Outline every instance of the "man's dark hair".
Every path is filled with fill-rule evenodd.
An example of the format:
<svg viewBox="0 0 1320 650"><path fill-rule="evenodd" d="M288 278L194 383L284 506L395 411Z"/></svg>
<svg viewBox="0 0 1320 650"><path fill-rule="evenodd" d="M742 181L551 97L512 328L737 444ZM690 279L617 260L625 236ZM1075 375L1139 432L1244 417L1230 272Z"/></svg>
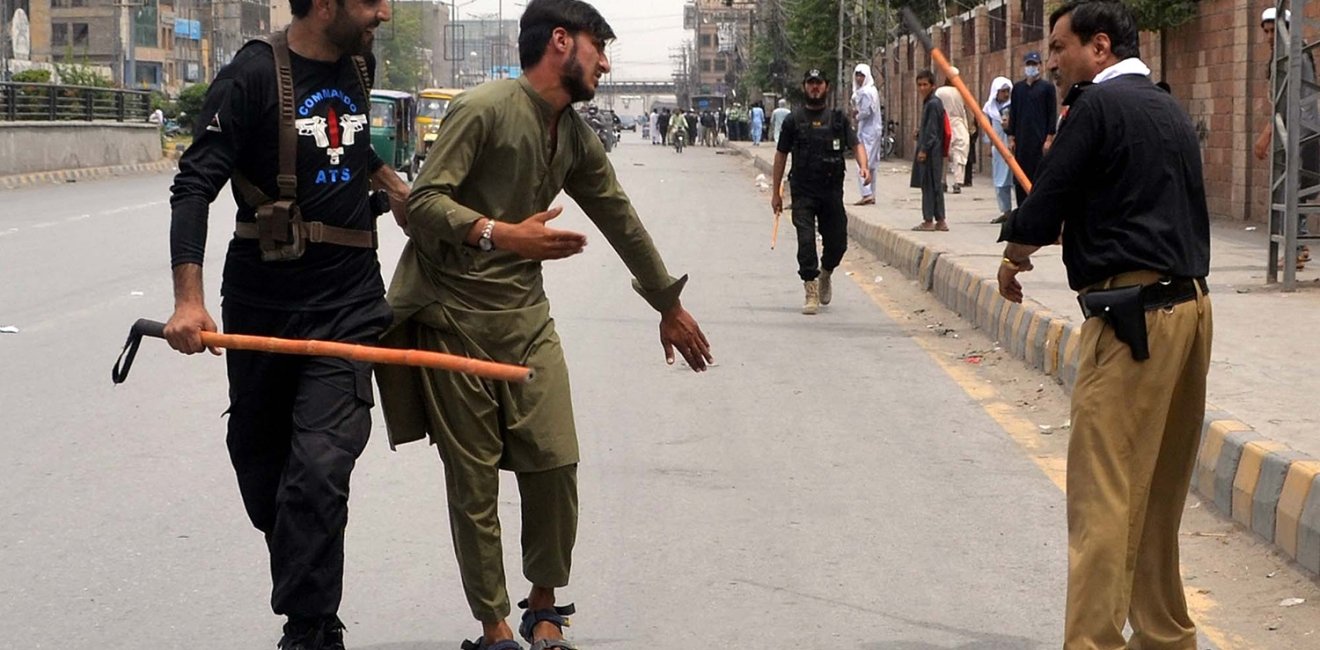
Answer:
<svg viewBox="0 0 1320 650"><path fill-rule="evenodd" d="M615 38L615 34L610 26L593 6L580 0L532 0L527 6L520 20L518 42L521 67L525 70L532 68L542 59L552 34L556 28L563 28L572 36L585 31L596 39L607 42Z"/></svg>
<svg viewBox="0 0 1320 650"><path fill-rule="evenodd" d="M925 80L931 84L932 86L935 85L935 78L933 73L929 69L924 69L917 73L915 79L918 81Z"/></svg>
<svg viewBox="0 0 1320 650"><path fill-rule="evenodd" d="M1141 55L1139 33L1134 15L1123 3L1112 0L1071 0L1051 13L1049 24L1052 31L1060 19L1071 14L1071 31L1078 36L1082 43L1089 43L1099 32L1108 35L1111 42L1111 50L1117 59L1121 60Z"/></svg>

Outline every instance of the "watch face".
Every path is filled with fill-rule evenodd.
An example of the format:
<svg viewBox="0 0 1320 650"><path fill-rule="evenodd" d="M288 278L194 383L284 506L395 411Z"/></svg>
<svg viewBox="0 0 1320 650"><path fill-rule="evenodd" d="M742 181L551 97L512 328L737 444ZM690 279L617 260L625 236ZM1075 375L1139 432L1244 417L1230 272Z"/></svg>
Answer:
<svg viewBox="0 0 1320 650"><path fill-rule="evenodd" d="M483 251L489 252L489 251L493 250L493 243L491 239L487 237L482 237L479 241L479 248Z"/></svg>

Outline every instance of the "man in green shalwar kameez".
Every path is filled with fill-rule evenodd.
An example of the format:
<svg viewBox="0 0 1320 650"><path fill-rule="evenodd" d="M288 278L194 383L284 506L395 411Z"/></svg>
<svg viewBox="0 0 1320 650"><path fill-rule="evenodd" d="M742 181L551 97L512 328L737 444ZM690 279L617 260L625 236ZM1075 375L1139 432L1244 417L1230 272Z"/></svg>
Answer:
<svg viewBox="0 0 1320 650"><path fill-rule="evenodd" d="M532 583L519 633L537 650L572 647L560 641L567 607L555 607L555 588L567 585L577 524L576 466L579 459L567 369L543 288L541 262L581 253L586 241L584 235L546 227L561 208L547 209L561 190L566 191L594 222L634 275L633 287L661 314L660 337L670 364L676 348L695 372L704 370L712 360L705 336L678 299L686 280L671 277L621 187L597 137L569 105L593 97L599 77L611 69L603 47L615 34L593 6L577 0L532 0L521 19L519 45L524 77L485 84L454 99L411 195L408 241L388 293L396 321L383 342L530 366L537 372L534 383L514 385L439 371L386 367L376 370L392 445L429 437L444 461L453 541L469 606L483 627L482 637L464 647L498 650L520 649L504 619L509 615L497 506L499 469L516 472L522 499L524 576Z"/></svg>

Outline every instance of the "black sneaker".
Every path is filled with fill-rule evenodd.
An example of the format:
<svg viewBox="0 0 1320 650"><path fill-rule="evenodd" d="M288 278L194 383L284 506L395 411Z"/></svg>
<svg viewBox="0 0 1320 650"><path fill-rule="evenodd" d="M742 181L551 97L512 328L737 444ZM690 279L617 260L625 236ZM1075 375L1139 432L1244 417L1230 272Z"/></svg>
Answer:
<svg viewBox="0 0 1320 650"><path fill-rule="evenodd" d="M344 626L336 616L323 619L298 619L292 618L284 625L283 636L277 646L278 650L345 650L343 639Z"/></svg>

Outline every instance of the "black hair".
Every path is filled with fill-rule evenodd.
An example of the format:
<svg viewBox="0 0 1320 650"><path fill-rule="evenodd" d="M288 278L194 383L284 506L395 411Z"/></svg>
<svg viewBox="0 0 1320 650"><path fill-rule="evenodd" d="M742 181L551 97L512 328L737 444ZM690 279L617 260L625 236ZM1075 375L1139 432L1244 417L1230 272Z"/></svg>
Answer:
<svg viewBox="0 0 1320 650"><path fill-rule="evenodd" d="M563 28L572 36L585 31L596 39L607 42L615 38L615 34L609 24L593 6L580 0L530 0L519 22L520 31L518 38L520 65L526 71L541 61L555 28Z"/></svg>
<svg viewBox="0 0 1320 650"><path fill-rule="evenodd" d="M1108 35L1111 43L1111 50L1117 59L1122 60L1140 55L1140 38L1135 18L1130 9L1120 2L1112 0L1070 0L1051 14L1049 23L1051 31L1060 19L1071 14L1071 31L1078 36L1082 43L1089 43L1099 32Z"/></svg>
<svg viewBox="0 0 1320 650"><path fill-rule="evenodd" d="M290 8L292 16L300 18L305 18L309 13L314 0L290 0ZM345 0L336 0L338 6L343 7L345 4Z"/></svg>
<svg viewBox="0 0 1320 650"><path fill-rule="evenodd" d="M928 69L924 69L917 73L915 79L918 81L925 80L929 82L932 86L935 85L935 77L933 73Z"/></svg>

